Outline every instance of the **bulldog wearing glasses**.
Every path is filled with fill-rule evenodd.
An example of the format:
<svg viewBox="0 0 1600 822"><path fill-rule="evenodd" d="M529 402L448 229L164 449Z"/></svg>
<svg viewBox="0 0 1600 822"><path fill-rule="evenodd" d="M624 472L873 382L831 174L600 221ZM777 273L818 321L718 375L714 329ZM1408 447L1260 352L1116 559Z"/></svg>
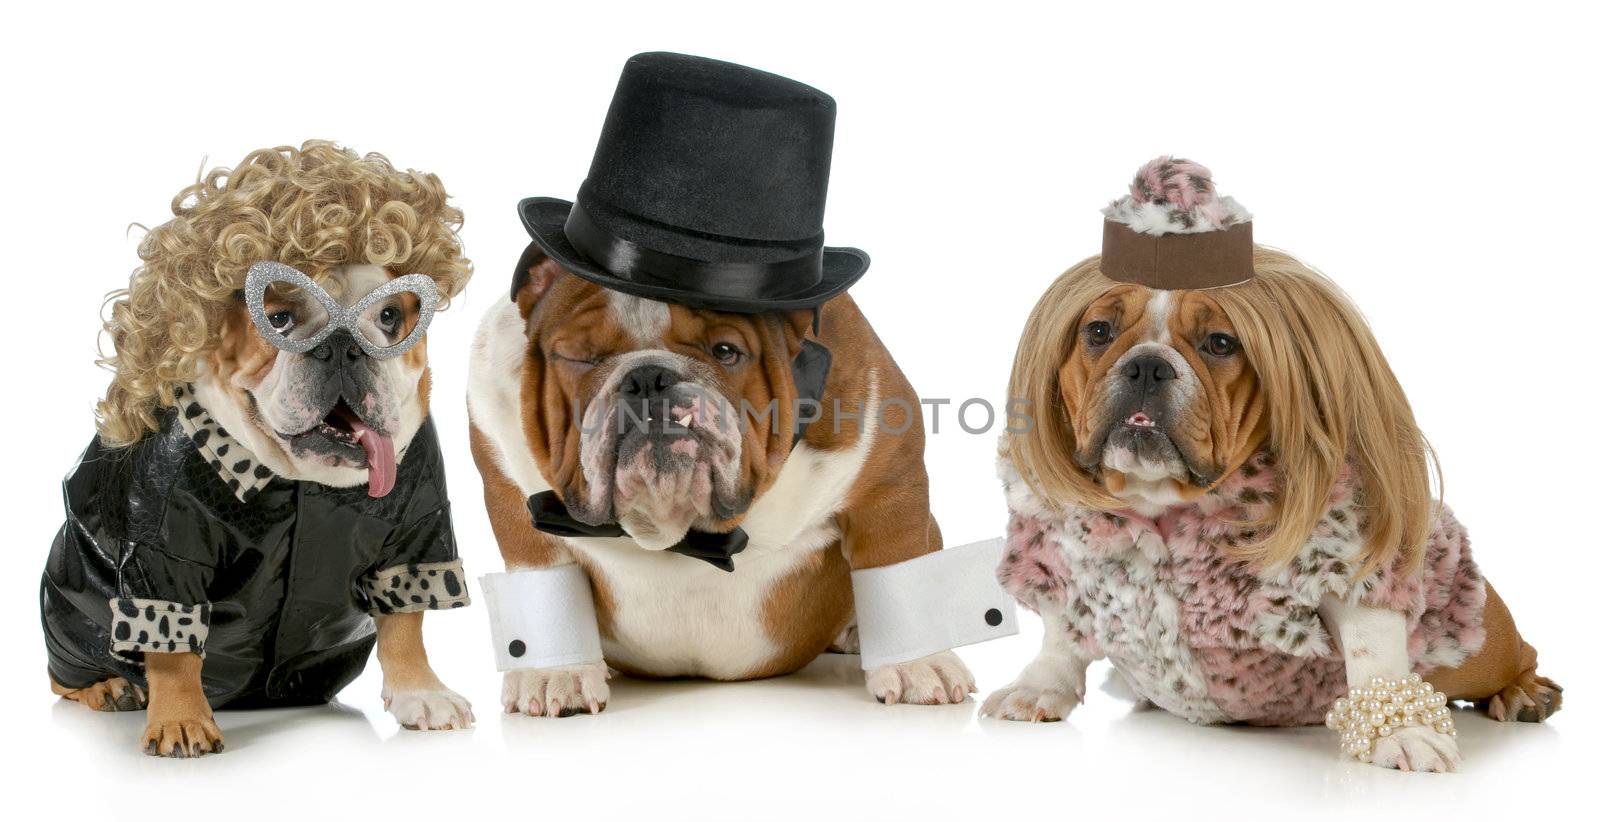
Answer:
<svg viewBox="0 0 1600 822"><path fill-rule="evenodd" d="M224 744L212 708L318 704L328 701L361 672L375 644L383 672L385 705L406 728L469 727L471 708L432 673L422 645L421 614L470 602L453 537L442 459L428 413L430 389L425 334L436 307L463 288L471 272L455 233L462 219L434 175L396 169L380 155L361 156L325 142L255 151L233 170L218 170L178 195L172 220L151 230L138 249L143 264L114 302L106 329L114 345L112 383L99 407L99 433L65 481L66 521L51 549L41 595L52 690L92 710L148 710L142 748L165 757L220 752Z"/></svg>
<svg viewBox="0 0 1600 822"><path fill-rule="evenodd" d="M250 269L246 282L246 305L259 335L282 352L275 357L281 366L265 376L255 391L264 420L290 460L299 461L307 476L328 485L356 485L364 472L369 496L380 499L393 490L397 473L395 435L417 431L426 411L426 388L419 392L418 384L427 367L424 355L407 356L421 341L439 300L433 280L419 273L395 277L373 264L348 266L331 286L345 299L343 304L300 271L277 262L259 262Z"/></svg>

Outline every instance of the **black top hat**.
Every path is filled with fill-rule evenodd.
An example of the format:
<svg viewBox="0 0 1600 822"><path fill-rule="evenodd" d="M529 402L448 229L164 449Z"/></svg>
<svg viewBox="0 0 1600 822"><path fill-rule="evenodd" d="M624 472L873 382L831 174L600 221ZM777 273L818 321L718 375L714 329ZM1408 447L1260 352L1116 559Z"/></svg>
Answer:
<svg viewBox="0 0 1600 822"><path fill-rule="evenodd" d="M845 291L868 269L869 257L857 248L823 247L823 219L831 158L836 103L826 93L783 77L734 64L671 52L634 55L624 67L588 173L575 202L543 197L526 198L519 205L520 217L536 244L563 267L596 284L630 294L717 310L745 313L812 308Z"/></svg>

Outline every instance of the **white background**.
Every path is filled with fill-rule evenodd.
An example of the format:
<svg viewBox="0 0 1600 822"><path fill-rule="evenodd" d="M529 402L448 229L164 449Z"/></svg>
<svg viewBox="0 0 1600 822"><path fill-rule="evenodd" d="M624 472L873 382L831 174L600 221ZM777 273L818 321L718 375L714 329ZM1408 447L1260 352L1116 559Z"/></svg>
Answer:
<svg viewBox="0 0 1600 822"><path fill-rule="evenodd" d="M599 8L598 3L274 3L11 7L1 28L0 217L8 291L1 330L7 378L4 495L15 620L0 680L8 734L0 753L9 806L23 813L203 818L278 818L290 813L547 818L1084 818L1091 815L1294 813L1503 816L1581 793L1594 761L1594 467L1596 248L1595 12L1524 2L1479 12L1466 4L1094 4L1046 13L995 2L887 7L866 3ZM327 709L220 714L229 752L197 761L158 761L135 752L142 715L98 715L51 698L31 598L61 512L58 482L92 434L92 406L108 378L93 366L100 301L135 265L136 223L156 224L203 163L230 165L251 149L321 137L439 174L468 217L463 235L477 279L432 328L435 408L455 491L457 536L473 573L500 568L465 441L464 354L479 316L502 296L525 237L513 210L519 197L576 193L621 63L634 51L679 50L756 65L824 88L840 103L828 240L868 249L875 263L853 294L924 396L1001 398L1018 332L1033 301L1059 271L1098 248L1101 207L1147 158L1170 152L1200 160L1257 216L1257 239L1296 253L1336 278L1366 311L1444 464L1447 498L1471 529L1479 560L1568 696L1570 706L1545 727L1460 718L1465 773L1436 778L1341 764L1329 731L1197 728L1097 691L1067 723L1036 727L975 719L975 706L883 708L869 699L851 658L829 657L788 679L742 684L620 682L604 715L551 721L501 716L482 607L428 619L429 650L441 675L476 704L479 727L446 735L399 732L379 706L376 664ZM927 448L935 511L951 544L998 534L1005 514L991 468L994 439L956 433L947 420ZM985 690L1003 685L1036 650L1036 622L1021 636L964 651Z"/></svg>

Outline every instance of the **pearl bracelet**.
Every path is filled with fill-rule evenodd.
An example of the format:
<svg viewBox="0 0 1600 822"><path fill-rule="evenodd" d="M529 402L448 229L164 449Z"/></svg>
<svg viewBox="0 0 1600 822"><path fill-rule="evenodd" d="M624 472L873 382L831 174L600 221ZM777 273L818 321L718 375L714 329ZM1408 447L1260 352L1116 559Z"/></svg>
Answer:
<svg viewBox="0 0 1600 822"><path fill-rule="evenodd" d="M1390 736L1403 727L1426 726L1442 734L1456 736L1446 694L1436 691L1415 672L1403 678L1389 679L1379 676L1373 677L1366 688L1353 688L1347 697L1336 700L1325 721L1328 728L1341 732L1341 746L1344 753L1363 762L1371 761L1374 739Z"/></svg>

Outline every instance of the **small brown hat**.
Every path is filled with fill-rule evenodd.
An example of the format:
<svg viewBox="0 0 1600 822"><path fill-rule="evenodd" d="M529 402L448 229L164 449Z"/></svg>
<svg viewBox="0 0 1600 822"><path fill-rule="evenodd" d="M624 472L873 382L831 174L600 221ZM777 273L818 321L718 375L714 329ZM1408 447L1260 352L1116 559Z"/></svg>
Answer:
<svg viewBox="0 0 1600 822"><path fill-rule="evenodd" d="M1247 281L1254 276L1252 216L1231 197L1217 197L1209 169L1191 161L1164 156L1145 164L1136 174L1129 193L1102 210L1105 218L1100 268L1111 279L1164 290L1184 290L1222 287Z"/></svg>

